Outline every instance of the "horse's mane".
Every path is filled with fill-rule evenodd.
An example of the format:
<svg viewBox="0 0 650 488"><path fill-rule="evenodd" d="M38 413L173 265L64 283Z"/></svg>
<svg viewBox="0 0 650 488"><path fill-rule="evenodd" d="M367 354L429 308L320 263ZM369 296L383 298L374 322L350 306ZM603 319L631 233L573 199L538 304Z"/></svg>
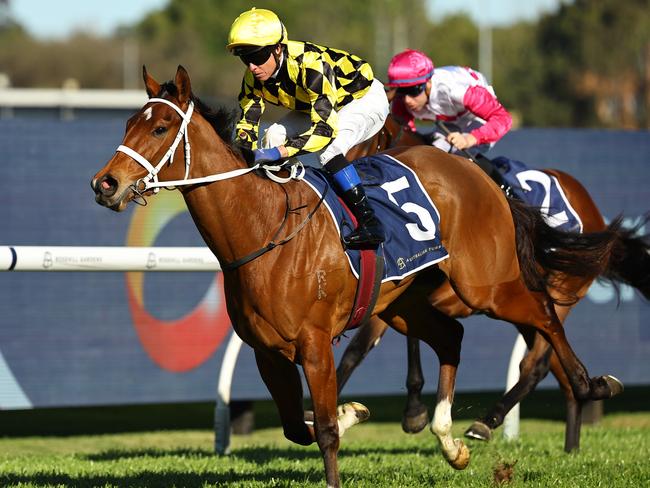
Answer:
<svg viewBox="0 0 650 488"><path fill-rule="evenodd" d="M227 145L233 149L233 137L236 113L234 110L221 106L216 109L213 109L192 93L191 99L194 103L196 111L207 120L214 129L217 134ZM178 97L178 90L176 86L171 80L162 84L160 92L158 96L163 98L166 94L174 97Z"/></svg>

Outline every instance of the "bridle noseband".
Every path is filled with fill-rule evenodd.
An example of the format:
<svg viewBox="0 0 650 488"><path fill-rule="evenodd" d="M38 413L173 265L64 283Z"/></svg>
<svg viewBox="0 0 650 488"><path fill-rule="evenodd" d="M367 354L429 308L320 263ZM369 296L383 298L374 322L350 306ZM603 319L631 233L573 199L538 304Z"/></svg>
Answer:
<svg viewBox="0 0 650 488"><path fill-rule="evenodd" d="M190 101L188 107L187 112L183 112L177 105L163 98L152 98L146 103L163 103L174 109L180 116L182 121L175 139L167 151L155 167L144 157L136 151L124 145L120 145L116 151L125 153L149 171L147 175L134 183L133 188L140 197L148 189L153 189L154 193L158 193L160 187L169 185L161 185L158 179L158 174L166 162L173 163L173 156L182 138L184 138L185 144L185 173L184 180L188 179L191 160L191 149L189 141L187 127L191 119L194 108L194 102Z"/></svg>
<svg viewBox="0 0 650 488"><path fill-rule="evenodd" d="M263 169L269 179L278 183L285 183L293 179L298 180L302 179L305 173L304 166L299 162L290 166L284 165L266 165L257 164L251 167L237 169L223 173L194 178L189 178L191 158L191 148L188 135L188 126L194 112L194 102L190 101L186 112L169 100L162 98L150 98L147 103L163 103L174 109L180 116L182 121L175 139L156 166L135 150L125 145L121 145L115 150L129 156L147 170L148 174L131 185L131 189L141 198L144 203L133 200L137 203L145 206L144 193L152 189L154 193L158 193L160 188L167 188L215 182L240 176L258 169ZM158 174L166 162L172 163L174 154L182 138L185 142L185 174L182 180L158 181ZM280 177L274 173L282 170L289 170L289 177Z"/></svg>
<svg viewBox="0 0 650 488"><path fill-rule="evenodd" d="M256 164L252 167L242 168L218 174L195 178L189 178L191 151L188 135L188 128L194 109L194 102L190 101L186 112L169 100L161 98L152 98L146 103L163 103L173 108L181 117L182 121L175 139L156 166L135 150L124 145L118 146L116 152L121 152L129 156L147 170L148 174L131 185L131 189L142 201L132 200L141 205L147 205L143 194L150 189L156 194L161 187L167 188L204 183L209 183L236 177L258 169L263 169L268 177L276 183L286 183L293 179L299 180L304 178L305 169L301 162L292 165L287 167L282 165L264 165ZM327 188L314 208L297 228L284 239L276 240L287 223L288 216L291 211L287 192L284 188L286 200L286 208L283 221L271 240L267 245L249 254L230 263L222 262L221 266L223 270L233 270L253 260L269 251L290 241L309 222L324 200L327 192ZM185 142L185 174L183 180L177 180L160 182L157 175L168 160L170 165L173 161L173 157L182 137ZM273 173L285 169L289 171L289 177L281 177Z"/></svg>

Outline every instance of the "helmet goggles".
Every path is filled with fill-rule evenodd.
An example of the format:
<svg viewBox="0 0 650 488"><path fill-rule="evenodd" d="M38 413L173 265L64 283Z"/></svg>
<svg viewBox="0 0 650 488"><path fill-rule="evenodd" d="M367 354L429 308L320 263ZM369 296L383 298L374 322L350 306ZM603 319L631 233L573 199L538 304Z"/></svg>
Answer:
<svg viewBox="0 0 650 488"><path fill-rule="evenodd" d="M426 87L426 83L405 87L397 87L397 93L405 96L415 97L419 95L424 91Z"/></svg>
<svg viewBox="0 0 650 488"><path fill-rule="evenodd" d="M265 46L261 48L248 49L236 48L232 52L237 55L246 66L252 64L256 66L260 66L267 62L273 51L276 45L269 46Z"/></svg>

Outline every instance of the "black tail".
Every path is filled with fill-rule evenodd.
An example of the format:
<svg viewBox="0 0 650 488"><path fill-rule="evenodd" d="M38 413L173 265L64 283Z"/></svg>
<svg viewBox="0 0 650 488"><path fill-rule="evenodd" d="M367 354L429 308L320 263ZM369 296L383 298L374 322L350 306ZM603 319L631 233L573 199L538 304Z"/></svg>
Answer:
<svg viewBox="0 0 650 488"><path fill-rule="evenodd" d="M650 300L650 234L640 235L639 231L650 221L650 214L646 214L637 225L629 229L619 229L616 234L616 238L607 267L604 271L602 277L614 283L625 283L637 289L646 299Z"/></svg>
<svg viewBox="0 0 650 488"><path fill-rule="evenodd" d="M635 231L622 229L622 218L617 218L603 231L582 234L562 231L552 227L546 223L538 209L529 206L518 200L508 198L515 226L518 256L523 279L529 289L533 291L545 291L555 286L554 273L559 273L591 279L601 276L607 279L635 283L646 281L644 294L647 293L647 273L641 272L635 275L634 270L644 258L647 270L648 256L640 256L649 248L643 239L632 237ZM574 304L579 298L574 295L568 302L562 301L562 305ZM565 294L570 291L562 289Z"/></svg>

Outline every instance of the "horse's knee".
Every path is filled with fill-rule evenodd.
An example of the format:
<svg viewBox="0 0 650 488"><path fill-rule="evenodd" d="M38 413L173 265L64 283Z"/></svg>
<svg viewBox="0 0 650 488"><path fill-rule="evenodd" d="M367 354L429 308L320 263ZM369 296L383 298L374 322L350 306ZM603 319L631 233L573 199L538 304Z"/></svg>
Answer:
<svg viewBox="0 0 650 488"><path fill-rule="evenodd" d="M407 391L410 393L412 392L417 393L421 392L425 383L422 375L413 373L409 371L406 382Z"/></svg>
<svg viewBox="0 0 650 488"><path fill-rule="evenodd" d="M335 423L327 422L325 426L320 426L316 428L315 433L317 442L321 451L326 451L331 449L338 450L340 440L338 424L335 420Z"/></svg>

